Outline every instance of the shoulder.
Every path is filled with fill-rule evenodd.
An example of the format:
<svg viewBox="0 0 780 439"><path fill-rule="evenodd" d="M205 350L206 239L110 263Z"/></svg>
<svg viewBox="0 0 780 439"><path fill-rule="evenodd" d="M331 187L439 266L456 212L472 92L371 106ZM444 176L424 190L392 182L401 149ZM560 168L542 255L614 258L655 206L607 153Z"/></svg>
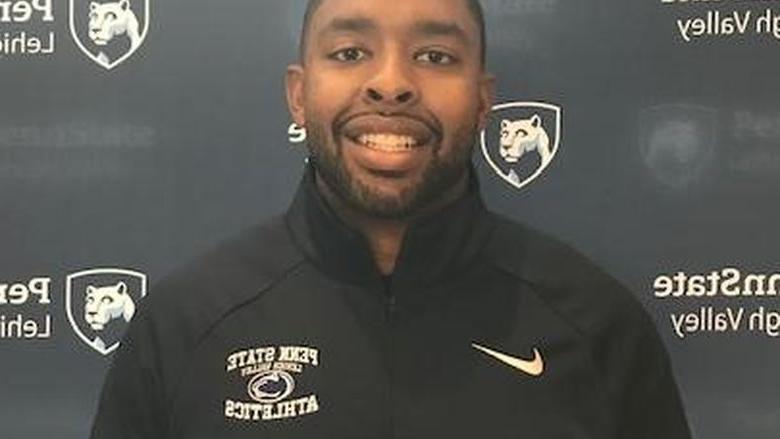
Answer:
<svg viewBox="0 0 780 439"><path fill-rule="evenodd" d="M490 262L500 270L514 277L537 295L541 301L551 308L577 330L587 336L598 336L620 327L621 331L633 328L640 332L655 331L652 320L632 292L579 251L555 238L514 221L496 215L496 225L488 250Z"/></svg>
<svg viewBox="0 0 780 439"><path fill-rule="evenodd" d="M632 383L638 380L659 388L645 393L668 392L667 397L674 399L676 391L668 356L651 317L631 291L574 248L542 233L500 217L489 246L491 262L499 269L512 276L525 287L518 291L529 291L581 336L602 379L608 393L618 408L632 390Z"/></svg>
<svg viewBox="0 0 780 439"><path fill-rule="evenodd" d="M152 286L147 298L141 303L138 313L131 323L124 343L135 345L136 350L150 361L156 361L153 357L163 356L173 359L186 358L220 321L227 315L259 298L292 271L304 260L290 240L283 217L275 217L267 222L244 231L225 241L182 267Z"/></svg>
<svg viewBox="0 0 780 439"><path fill-rule="evenodd" d="M151 303L160 302L158 306L187 302L216 305L215 300L231 305L253 297L284 274L288 270L303 258L291 242L283 217L274 217L268 221L243 231L218 245L175 271L157 283L150 295Z"/></svg>

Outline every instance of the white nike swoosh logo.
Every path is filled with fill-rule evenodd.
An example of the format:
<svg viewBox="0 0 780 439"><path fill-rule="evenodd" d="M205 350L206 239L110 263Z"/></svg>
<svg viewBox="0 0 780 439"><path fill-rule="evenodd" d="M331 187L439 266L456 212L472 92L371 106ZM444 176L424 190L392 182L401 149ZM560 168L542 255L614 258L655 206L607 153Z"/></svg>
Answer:
<svg viewBox="0 0 780 439"><path fill-rule="evenodd" d="M544 361L538 349L534 348L533 350L534 356L533 360L526 360L514 357L488 348L472 342L472 347L504 363L529 375L536 377L541 376L544 371Z"/></svg>

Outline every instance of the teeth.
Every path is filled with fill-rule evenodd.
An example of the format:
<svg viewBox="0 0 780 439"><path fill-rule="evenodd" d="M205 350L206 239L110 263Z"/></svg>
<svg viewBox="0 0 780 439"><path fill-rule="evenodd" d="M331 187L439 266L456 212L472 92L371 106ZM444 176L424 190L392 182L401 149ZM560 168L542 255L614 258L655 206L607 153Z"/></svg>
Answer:
<svg viewBox="0 0 780 439"><path fill-rule="evenodd" d="M358 142L363 145L370 148L385 151L401 151L410 149L416 146L417 142L413 137L405 135L389 134L363 134L358 137Z"/></svg>

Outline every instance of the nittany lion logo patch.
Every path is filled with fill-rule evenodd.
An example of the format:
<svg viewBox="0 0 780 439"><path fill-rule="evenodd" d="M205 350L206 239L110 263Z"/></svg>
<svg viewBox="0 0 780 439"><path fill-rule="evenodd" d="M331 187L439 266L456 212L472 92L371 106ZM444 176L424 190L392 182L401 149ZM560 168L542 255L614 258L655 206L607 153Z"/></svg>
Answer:
<svg viewBox="0 0 780 439"><path fill-rule="evenodd" d="M71 35L82 52L99 65L109 70L124 62L137 51L143 42L149 29L150 9L149 0L69 0L69 18Z"/></svg>
<svg viewBox="0 0 780 439"><path fill-rule="evenodd" d="M562 112L559 106L538 102L517 102L497 105L493 107L486 129L481 133L481 146L485 159L494 171L504 180L519 190L533 181L550 165L559 149L561 136Z"/></svg>
<svg viewBox="0 0 780 439"><path fill-rule="evenodd" d="M304 386L298 385L298 380L311 378L311 371L319 366L321 361L319 350L311 347L290 345L288 346L266 346L240 350L226 356L226 370L229 382L229 389L241 396L232 395L224 400L224 415L228 420L250 422L264 422L298 417L319 412L319 402L317 396Z"/></svg>
<svg viewBox="0 0 780 439"><path fill-rule="evenodd" d="M68 318L75 333L89 346L103 355L107 355L117 349L128 323L134 316L139 302L146 295L147 279L143 273L131 270L112 268L101 268L82 271L68 275L66 279L66 309Z"/></svg>

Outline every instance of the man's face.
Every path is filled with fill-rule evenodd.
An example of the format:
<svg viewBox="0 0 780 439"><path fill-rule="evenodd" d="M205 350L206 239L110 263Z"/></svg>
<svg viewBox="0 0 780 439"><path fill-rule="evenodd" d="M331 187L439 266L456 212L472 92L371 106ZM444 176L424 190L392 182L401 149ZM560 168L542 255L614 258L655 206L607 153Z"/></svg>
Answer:
<svg viewBox="0 0 780 439"><path fill-rule="evenodd" d="M466 178L473 142L489 110L492 81L482 68L479 29L464 0L324 0L311 19L302 65L288 68L288 100L294 120L308 129L310 151L316 160L318 175L332 192L351 207L370 215L389 218L405 218L436 202Z"/></svg>

